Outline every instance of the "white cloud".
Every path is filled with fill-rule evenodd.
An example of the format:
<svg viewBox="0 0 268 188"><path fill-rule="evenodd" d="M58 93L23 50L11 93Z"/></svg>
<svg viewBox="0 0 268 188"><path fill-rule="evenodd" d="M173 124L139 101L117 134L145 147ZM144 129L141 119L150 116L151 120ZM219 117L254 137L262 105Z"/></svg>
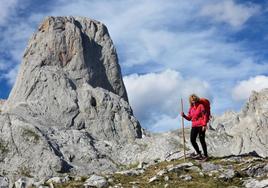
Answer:
<svg viewBox="0 0 268 188"><path fill-rule="evenodd" d="M151 125L150 130L153 130L155 132L164 132L168 130L174 130L180 128L181 128L181 117L177 115L178 116L171 117L173 116L163 115L158 115L154 123Z"/></svg>
<svg viewBox="0 0 268 188"><path fill-rule="evenodd" d="M1 0L0 13L0 25L2 25L6 23L8 19L8 16L11 15L18 3L18 0Z"/></svg>
<svg viewBox="0 0 268 188"><path fill-rule="evenodd" d="M5 74L2 76L3 78L7 80L10 85L13 85L15 83L19 68L19 66L18 64L15 68L11 69Z"/></svg>
<svg viewBox="0 0 268 188"><path fill-rule="evenodd" d="M224 77L224 74L218 74L217 72L230 74L230 68L223 63L228 61L235 62L239 62L250 55L248 52L244 53L239 43L228 43L224 37L215 28L194 30L188 29L190 22L199 18L198 10L201 5L205 5L209 6L213 1L208 0L204 1L177 1L173 0L169 1L156 0L152 1L139 1L135 0L121 1L88 1L84 0L72 1L61 0L50 12L44 13L33 14L27 19L23 23L15 24L9 30L4 38L9 39L1 44L9 44L10 52L16 61L19 61L27 40L33 31L33 22L40 22L43 17L47 15L74 15L85 16L100 20L107 25L112 38L116 45L122 68L130 69L134 66L138 65L140 66L145 65L149 62L155 62L163 68L170 68L183 71L192 72L198 77L204 77L203 73L207 71L206 79L215 79L214 75ZM246 5L237 5L228 2L235 7L246 7ZM205 67L210 67L205 71L197 71ZM231 76L236 76L235 66ZM179 28L169 28L173 25Z"/></svg>
<svg viewBox="0 0 268 188"><path fill-rule="evenodd" d="M239 82L234 88L232 92L232 95L235 100L243 100L248 99L250 95L253 90L255 91L259 91L265 88L268 88L268 77L266 76L260 75L258 76L249 78L248 80L244 80Z"/></svg>
<svg viewBox="0 0 268 188"><path fill-rule="evenodd" d="M179 72L172 70L167 70L159 73L151 73L143 75L139 75L135 74L124 77L124 81L128 94L130 103L133 109L134 113L141 122L144 127L151 129L155 128L158 130L169 130L167 129L177 126L170 123L174 121L180 110L180 98L184 98L185 109L188 107L188 96L193 93L206 97L210 97L209 92L209 84L204 81L193 78L189 79L184 79ZM168 120L167 124L163 123L163 120ZM188 110L183 110L186 112Z"/></svg>
<svg viewBox="0 0 268 188"><path fill-rule="evenodd" d="M210 18L216 22L224 22L229 24L234 27L239 27L243 25L248 19L256 14L260 11L260 7L256 5L252 4L237 4L232 0L224 0L226 1L221 1L217 3L212 2L211 4L208 4L203 7L201 11L201 15L204 16L209 16Z"/></svg>
<svg viewBox="0 0 268 188"><path fill-rule="evenodd" d="M171 46L177 39L167 41L164 40L174 36L177 32L169 32L165 33L164 31L169 30L169 25L176 24L177 26L187 24L193 17L200 3L196 1L193 3L187 1L183 1L169 0L171 1L154 0L142 1L144 0L112 1L95 1L77 0L79 1L74 1L62 3L61 6L50 12L49 15L79 15L88 17L99 20L106 24L113 40L117 45L119 53L126 58L124 60L123 65L130 67L139 64L145 64L151 60L155 60L155 57L158 56L161 51L157 50L157 47L165 48L168 46L168 42L171 41ZM155 38L145 39L149 35L160 37L155 40ZM151 42L150 46L144 44L144 42ZM149 48L155 44L158 45L153 48ZM161 47L163 44L166 46ZM170 50L173 47L169 47Z"/></svg>
<svg viewBox="0 0 268 188"><path fill-rule="evenodd" d="M13 27L9 27L0 35L3 40L2 41L0 44L1 49L0 51L3 50L3 51L8 48L11 56L12 60L16 61L17 63L21 62L24 49L26 48L27 42L30 38L33 33L34 29L32 23L29 23L26 21L19 23L13 23L9 24Z"/></svg>
<svg viewBox="0 0 268 188"><path fill-rule="evenodd" d="M119 56L121 67L126 69L130 69L134 66L142 66L148 64L148 62L155 62L164 69L170 68L193 74L197 77L204 78L208 80L215 79L237 78L237 70L240 70L241 66L232 66L232 70L225 62L233 62L235 63L243 61L248 58L251 54L242 48L243 44L228 42L223 35L219 35L219 31L215 28L207 28L191 29L188 24L193 21L198 20L200 16L199 12L200 6L209 5L216 2L211 0L201 1L164 1L160 0L148 1L131 0L125 1L94 1L90 2L83 0L74 1L62 3L61 6L51 11L50 15L78 15L85 16L100 20L107 25L112 38L116 45ZM247 10L247 5L230 4L236 7L232 10ZM178 28L169 28L173 25Z"/></svg>
<svg viewBox="0 0 268 188"><path fill-rule="evenodd" d="M0 69L3 68L1 69L7 72L2 75L0 75L0 79L6 79L9 85L13 85L15 81L17 74L19 65L22 60L23 52L27 45L27 42L30 38L33 33L34 29L34 24L26 20L19 22L18 21L11 22L7 28L2 32L0 34L0 40L1 38L0 47L0 54L7 54L8 58L6 58L0 57L1 58Z"/></svg>

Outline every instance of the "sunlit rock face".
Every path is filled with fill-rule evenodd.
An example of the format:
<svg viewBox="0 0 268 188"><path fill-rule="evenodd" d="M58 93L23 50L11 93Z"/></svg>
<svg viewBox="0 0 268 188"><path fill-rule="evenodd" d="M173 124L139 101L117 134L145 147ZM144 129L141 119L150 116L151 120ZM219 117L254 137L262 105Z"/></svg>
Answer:
<svg viewBox="0 0 268 188"><path fill-rule="evenodd" d="M24 171L35 177L46 177L65 172L76 173L81 175L96 172L107 172L117 170L117 147L122 147L142 137L142 130L139 123L134 116L127 97L115 48L105 25L97 21L81 17L47 17L41 24L38 30L32 37L25 51L16 82L8 99L2 107L0 118L0 174L10 174L19 176Z"/></svg>
<svg viewBox="0 0 268 188"><path fill-rule="evenodd" d="M212 122L212 126L215 130L214 133L218 133L214 140L212 136L210 141L215 154L227 155L236 154L241 154L245 153L254 152L263 157L268 157L268 89L264 89L259 92L253 92L248 100L245 105L239 113L227 112L221 116L215 118ZM217 137L219 141L224 136L226 141L222 141L222 144L216 145L212 142L218 143Z"/></svg>

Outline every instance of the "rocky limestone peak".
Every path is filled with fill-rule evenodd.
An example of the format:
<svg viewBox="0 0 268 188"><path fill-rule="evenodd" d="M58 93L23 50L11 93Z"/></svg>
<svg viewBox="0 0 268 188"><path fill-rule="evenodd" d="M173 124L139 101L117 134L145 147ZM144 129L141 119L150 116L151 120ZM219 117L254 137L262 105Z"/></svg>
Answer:
<svg viewBox="0 0 268 188"><path fill-rule="evenodd" d="M104 24L84 17L47 17L39 27L38 31L32 36L24 55L23 61L20 68L16 82L7 101L4 106L4 111L8 112L23 111L22 108L25 109L23 113L31 113L31 116L38 116L46 122L47 126L73 127L77 129L82 129L86 127L91 133L97 137L108 139L116 137L116 140L120 138L133 138L140 137L140 127L138 123L132 115L132 111L128 103L127 94L125 89L115 48L110 37L107 29ZM122 117L131 121L122 126L118 126L119 123L104 123L106 118L111 122L123 122ZM122 108L125 113L120 114L120 119L117 115ZM124 136L120 135L123 130L125 134Z"/></svg>
<svg viewBox="0 0 268 188"><path fill-rule="evenodd" d="M252 93L245 105L240 112L236 113L226 113L221 116L217 117L211 122L212 126L216 131L218 135L215 139L211 138L211 145L213 146L214 154L222 154L226 155L230 154L241 154L245 153L254 152L263 157L267 157L268 155L268 116L268 89L264 89L259 92L252 92ZM222 144L218 146L212 143L217 139L222 139ZM226 147L222 147L223 144Z"/></svg>
<svg viewBox="0 0 268 188"><path fill-rule="evenodd" d="M250 97L245 105L242 110L242 114L245 115L252 114L256 115L256 116L265 114L268 115L267 112L268 114L268 88L267 88L265 89L264 89L259 92L253 91Z"/></svg>
<svg viewBox="0 0 268 188"><path fill-rule="evenodd" d="M83 84L88 84L95 88L98 87L108 90L120 96L126 101L128 101L127 95L123 81L116 51L107 29L105 25L97 21L82 17L47 17L41 24L37 32L32 37L25 51L23 60L16 83L12 91L8 101L9 105L20 102L36 100L37 92L41 95L45 92L40 85L43 85L50 80L59 85L63 84L75 90L82 87Z"/></svg>
<svg viewBox="0 0 268 188"><path fill-rule="evenodd" d="M115 48L105 26L100 22L81 17L47 17L40 26L37 32L33 34L24 55L15 84L8 99L1 108L0 119L0 175L7 174L12 181L26 172L30 176L42 178L51 176L60 173L86 174L115 171L121 162L118 157L120 148L124 148L142 137L142 128L134 116L128 101ZM138 151L135 151L129 155L133 155Z"/></svg>

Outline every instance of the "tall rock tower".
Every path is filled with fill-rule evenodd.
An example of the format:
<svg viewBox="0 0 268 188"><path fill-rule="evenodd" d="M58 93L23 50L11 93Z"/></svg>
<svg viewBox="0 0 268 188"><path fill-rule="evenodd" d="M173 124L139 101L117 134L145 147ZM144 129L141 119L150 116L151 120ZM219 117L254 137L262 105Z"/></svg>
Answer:
<svg viewBox="0 0 268 188"><path fill-rule="evenodd" d="M129 105L127 95L123 81L116 51L105 25L97 21L82 17L47 17L40 26L38 30L32 37L25 52L16 82L8 99L3 106L0 116L0 173L20 175L26 168L29 175L41 177L51 176L57 173L68 172L86 174L98 171L111 171L116 169L117 162L114 153L117 146L121 147L132 142L141 137L142 131L139 123L135 118Z"/></svg>

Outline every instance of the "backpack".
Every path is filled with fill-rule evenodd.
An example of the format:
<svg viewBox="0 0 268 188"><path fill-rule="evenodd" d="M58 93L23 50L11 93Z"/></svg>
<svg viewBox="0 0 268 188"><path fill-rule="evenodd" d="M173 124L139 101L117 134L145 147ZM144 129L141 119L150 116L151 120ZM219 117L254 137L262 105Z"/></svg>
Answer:
<svg viewBox="0 0 268 188"><path fill-rule="evenodd" d="M205 109L205 114L207 118L206 124L207 123L208 123L210 119L211 114L210 109L210 101L208 99L204 98L200 98L200 103L203 104L203 105Z"/></svg>

